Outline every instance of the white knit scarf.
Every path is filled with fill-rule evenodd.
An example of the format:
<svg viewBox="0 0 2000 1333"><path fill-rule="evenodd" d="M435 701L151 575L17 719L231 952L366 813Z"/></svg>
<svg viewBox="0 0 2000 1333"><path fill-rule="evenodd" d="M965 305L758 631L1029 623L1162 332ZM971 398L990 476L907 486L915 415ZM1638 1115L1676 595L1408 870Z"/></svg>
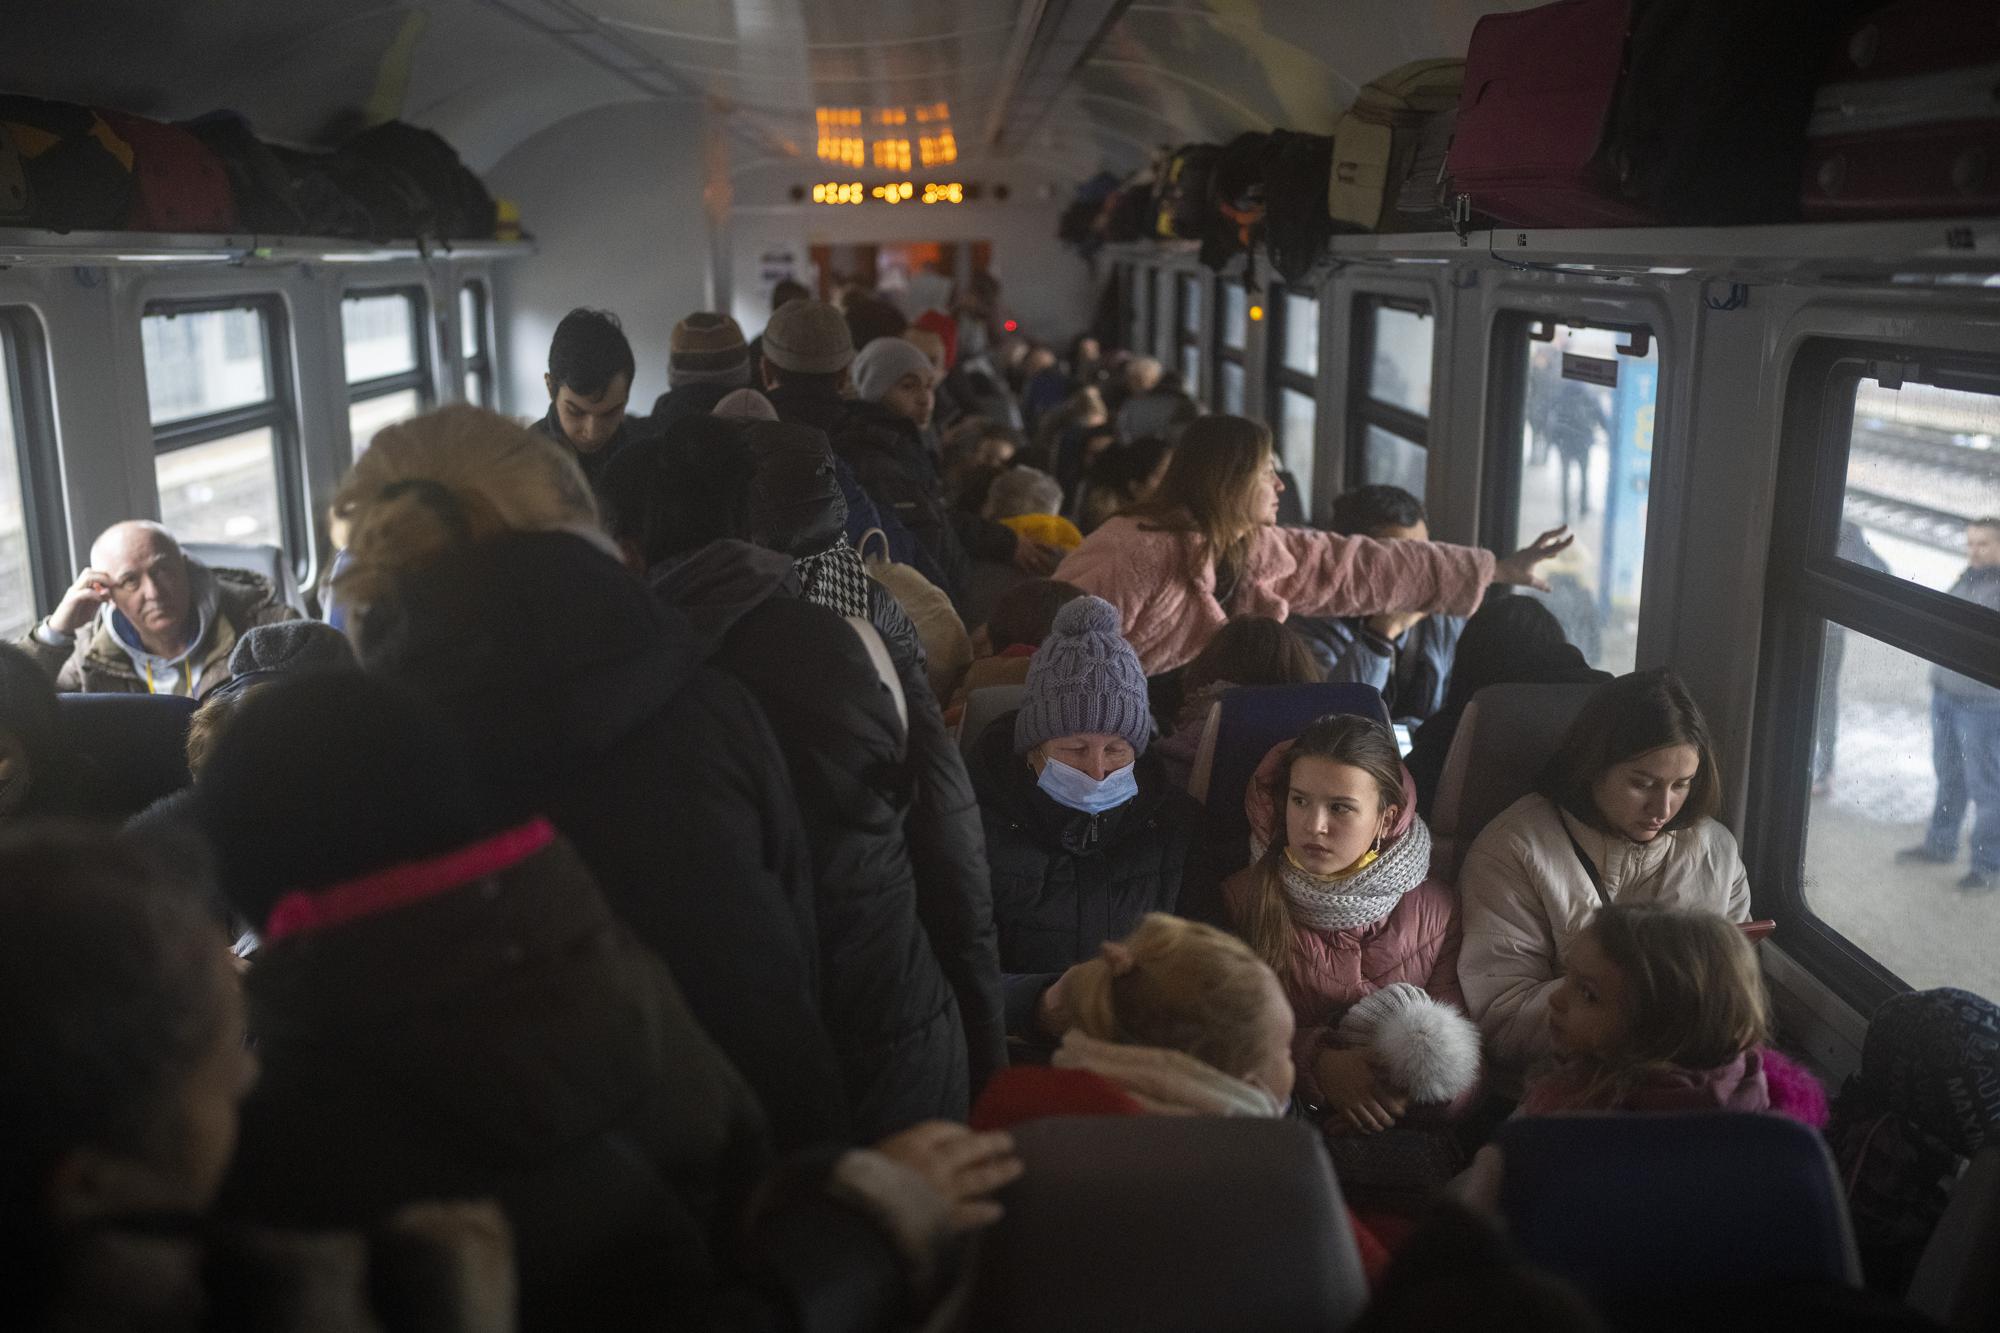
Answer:
<svg viewBox="0 0 2000 1333"><path fill-rule="evenodd" d="M1293 919L1314 929L1331 930L1359 928L1386 918L1405 894L1419 885L1428 875L1431 856L1431 836L1422 818L1415 818L1402 836L1387 844L1379 857L1358 872L1330 878L1317 877L1293 865L1289 858L1280 857L1279 876ZM1253 834L1251 842L1253 860L1262 860L1268 845Z"/></svg>
<svg viewBox="0 0 2000 1333"><path fill-rule="evenodd" d="M1074 1029L1067 1033L1050 1062L1058 1068L1085 1070L1114 1083L1140 1103L1149 1114L1206 1115L1276 1118L1284 1109L1267 1091L1223 1072L1188 1054L1167 1049L1106 1042Z"/></svg>

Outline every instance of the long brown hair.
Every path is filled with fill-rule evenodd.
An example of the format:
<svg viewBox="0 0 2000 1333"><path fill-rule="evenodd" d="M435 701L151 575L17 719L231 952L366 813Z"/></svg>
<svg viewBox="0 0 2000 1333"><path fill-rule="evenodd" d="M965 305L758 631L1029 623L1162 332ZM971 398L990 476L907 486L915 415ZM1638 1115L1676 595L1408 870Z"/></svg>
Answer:
<svg viewBox="0 0 2000 1333"><path fill-rule="evenodd" d="M1570 725L1541 775L1538 790L1577 819L1602 831L1606 826L1596 804L1593 786L1604 773L1617 764L1667 746L1688 745L1696 751L1699 765L1683 806L1665 826L1667 831L1685 828L1713 815L1719 803L1719 781L1711 736L1705 720L1684 683L1670 670L1662 668L1634 672L1606 683L1592 695Z"/></svg>
<svg viewBox="0 0 2000 1333"><path fill-rule="evenodd" d="M1220 681L1235 685L1273 685L1323 682L1326 674L1298 634L1281 622L1268 616L1241 614L1230 618L1188 666L1183 677L1183 689L1189 697Z"/></svg>
<svg viewBox="0 0 2000 1333"><path fill-rule="evenodd" d="M1081 965L1066 985L1076 1026L1092 1038L1117 1043L1159 1047L1184 1053L1237 1078L1257 1068L1266 1054L1263 1021L1269 1001L1264 966L1242 941L1211 926L1160 913L1150 913L1123 942L1105 945L1102 955Z"/></svg>
<svg viewBox="0 0 2000 1333"><path fill-rule="evenodd" d="M1273 436L1266 425L1240 416L1214 415L1197 418L1183 431L1166 473L1153 495L1127 511L1149 530L1187 532L1196 538L1186 549L1186 577L1199 582L1203 570L1211 565L1232 578L1240 569L1251 538L1262 522L1253 508L1257 482L1273 459Z"/></svg>
<svg viewBox="0 0 2000 1333"><path fill-rule="evenodd" d="M1674 1068L1711 1069L1768 1040L1770 1025L1768 997L1752 944L1737 925L1713 911L1672 909L1655 904L1611 905L1599 909L1586 929L1622 978L1627 1022L1623 1050L1582 1060L1584 1102L1613 1105L1647 1072Z"/></svg>
<svg viewBox="0 0 2000 1333"><path fill-rule="evenodd" d="M1269 845L1253 869L1255 890L1238 928L1252 948L1287 984L1294 979L1296 958L1292 920L1281 878L1287 840L1286 813L1293 769L1300 759L1315 758L1359 769L1375 782L1384 808L1400 805L1404 797L1402 762L1393 734L1377 720L1339 713L1323 717L1310 724L1283 757L1268 786L1274 815Z"/></svg>

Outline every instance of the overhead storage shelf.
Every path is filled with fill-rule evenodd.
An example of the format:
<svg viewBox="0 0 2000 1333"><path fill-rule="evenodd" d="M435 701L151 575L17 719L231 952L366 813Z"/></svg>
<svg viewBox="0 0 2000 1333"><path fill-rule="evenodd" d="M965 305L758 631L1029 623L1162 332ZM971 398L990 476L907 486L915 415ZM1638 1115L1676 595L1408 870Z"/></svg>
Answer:
<svg viewBox="0 0 2000 1333"><path fill-rule="evenodd" d="M454 241L406 241L378 244L336 238L107 232L54 233L38 230L0 228L0 267L55 267L151 265L281 265L305 263L379 263L436 257L488 260L510 259L534 253L533 241L458 240Z"/></svg>

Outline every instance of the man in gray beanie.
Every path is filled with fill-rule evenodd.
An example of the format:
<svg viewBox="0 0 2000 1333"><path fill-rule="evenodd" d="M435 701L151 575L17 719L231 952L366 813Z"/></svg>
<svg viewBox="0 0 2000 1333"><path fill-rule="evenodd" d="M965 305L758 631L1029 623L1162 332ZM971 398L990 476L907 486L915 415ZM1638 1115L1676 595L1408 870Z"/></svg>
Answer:
<svg viewBox="0 0 2000 1333"><path fill-rule="evenodd" d="M669 391L656 400L650 420L655 433L682 417L712 411L722 398L735 390L750 387L752 378L749 350L738 323L728 315L700 310L681 320L671 333L668 369Z"/></svg>
<svg viewBox="0 0 2000 1333"><path fill-rule="evenodd" d="M1202 808L1169 780L1158 759L1146 753L1152 729L1146 679L1136 653L1122 635L1116 607L1086 595L1064 605L1030 663L1020 712L997 721L973 744L968 763L981 810L1000 945L1008 1033L1033 1043L1053 1043L1067 1029L1070 1015L1063 980L1070 969L1097 957L1102 945L1130 934L1148 912L1175 912Z"/></svg>

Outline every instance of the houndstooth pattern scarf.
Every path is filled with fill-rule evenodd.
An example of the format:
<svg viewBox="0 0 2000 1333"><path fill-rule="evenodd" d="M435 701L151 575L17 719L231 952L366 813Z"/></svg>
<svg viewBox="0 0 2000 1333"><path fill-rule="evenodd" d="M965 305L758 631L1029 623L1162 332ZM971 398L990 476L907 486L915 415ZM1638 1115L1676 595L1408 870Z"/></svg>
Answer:
<svg viewBox="0 0 2000 1333"><path fill-rule="evenodd" d="M869 576L858 553L842 539L820 554L796 559L795 566L805 600L832 610L839 614L867 619L869 615Z"/></svg>
<svg viewBox="0 0 2000 1333"><path fill-rule="evenodd" d="M1309 927L1324 930L1353 929L1385 919L1405 894L1422 883L1429 873L1432 846L1429 831L1421 818L1415 818L1402 836L1386 846L1376 861L1352 875L1324 880L1299 869L1284 857L1279 862L1280 879L1293 919ZM1252 835L1253 859L1262 859L1267 845Z"/></svg>

